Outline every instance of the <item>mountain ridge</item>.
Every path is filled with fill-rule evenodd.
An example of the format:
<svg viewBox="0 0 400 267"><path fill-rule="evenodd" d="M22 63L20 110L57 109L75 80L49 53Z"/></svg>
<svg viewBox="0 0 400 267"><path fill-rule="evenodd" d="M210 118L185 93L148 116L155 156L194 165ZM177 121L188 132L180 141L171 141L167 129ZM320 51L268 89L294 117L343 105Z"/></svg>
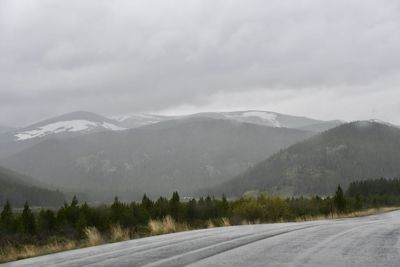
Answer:
<svg viewBox="0 0 400 267"><path fill-rule="evenodd" d="M345 124L314 136L304 141L293 145L275 154L227 182L213 189L208 190L209 193L225 193L229 195L239 195L247 191L255 190L286 195L311 195L315 194L326 195L332 194L338 183L345 187L352 181L362 179L385 177L400 177L400 133L400 129L372 121L358 121Z"/></svg>

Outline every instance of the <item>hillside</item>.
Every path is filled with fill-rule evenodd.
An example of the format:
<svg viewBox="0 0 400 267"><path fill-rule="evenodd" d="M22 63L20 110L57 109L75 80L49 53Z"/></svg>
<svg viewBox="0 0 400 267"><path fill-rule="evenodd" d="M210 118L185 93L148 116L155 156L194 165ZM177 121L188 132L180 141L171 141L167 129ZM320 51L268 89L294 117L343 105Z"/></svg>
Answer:
<svg viewBox="0 0 400 267"><path fill-rule="evenodd" d="M154 196L168 195L173 191L177 190L183 194L189 194L193 191L224 182L242 172L252 165L286 147L309 137L311 133L293 129L268 127L231 121L199 118L192 118L183 120L163 122L126 131L105 132L66 139L48 140L23 151L2 161L8 167L23 173L39 177L45 182L60 187L67 187L71 189L82 189L100 192L104 195L113 196L117 193L132 198L138 191L140 196L144 191Z"/></svg>
<svg viewBox="0 0 400 267"><path fill-rule="evenodd" d="M214 189L209 190L209 192L219 194L224 192L230 195L238 195L251 190L266 191L288 195L308 195L319 194L323 195L332 194L339 183L345 187L351 182L355 180L382 177L400 177L400 129L372 121L361 121L342 125L321 134L315 136L303 142L294 145L276 154L246 171L232 180Z"/></svg>
<svg viewBox="0 0 400 267"><path fill-rule="evenodd" d="M19 207L23 206L24 202L27 201L33 206L61 206L65 198L61 192L49 190L38 186L40 183L36 181L29 177L25 176L4 168L0 166L0 206L3 206L6 201L10 201L13 206Z"/></svg>

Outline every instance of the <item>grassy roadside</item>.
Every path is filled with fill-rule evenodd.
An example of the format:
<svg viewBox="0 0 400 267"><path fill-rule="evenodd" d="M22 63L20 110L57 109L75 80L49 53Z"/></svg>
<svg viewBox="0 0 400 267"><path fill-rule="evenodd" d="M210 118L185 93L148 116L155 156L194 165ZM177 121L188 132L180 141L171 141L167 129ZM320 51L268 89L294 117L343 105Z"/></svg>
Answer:
<svg viewBox="0 0 400 267"><path fill-rule="evenodd" d="M0 248L0 263L2 263L59 252L88 247L104 244L129 240L144 237L193 230L203 228L195 228L183 223L177 223L171 216L167 216L162 220L150 220L148 224L148 235L140 236L130 229L123 228L119 225L115 225L111 227L109 236L104 236L94 227L85 228L85 240L55 240L45 245L22 245L20 246L10 245ZM304 216L296 218L295 222L300 222L320 220L363 217L398 210L400 210L400 207L384 207L380 208L374 208L348 213L334 213L327 216ZM206 228L222 227L231 225L230 220L226 218L222 218L218 221L209 221ZM257 220L252 222L242 220L241 225L258 224L263 223ZM281 220L280 222L294 222Z"/></svg>
<svg viewBox="0 0 400 267"><path fill-rule="evenodd" d="M309 216L299 217L295 219L296 222L311 221L319 220L336 219L352 218L369 216L379 214L393 211L400 210L400 207L383 207L379 208L371 208L359 211L352 212L346 213L332 213L327 216L320 215L318 216Z"/></svg>

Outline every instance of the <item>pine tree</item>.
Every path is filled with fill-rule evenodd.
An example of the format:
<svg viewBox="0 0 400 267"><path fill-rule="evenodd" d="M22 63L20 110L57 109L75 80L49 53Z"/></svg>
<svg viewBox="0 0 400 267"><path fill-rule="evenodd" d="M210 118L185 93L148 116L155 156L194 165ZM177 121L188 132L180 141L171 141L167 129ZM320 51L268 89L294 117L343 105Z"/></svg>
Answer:
<svg viewBox="0 0 400 267"><path fill-rule="evenodd" d="M197 219L197 203L195 199L191 199L187 204L186 207L186 211L185 216L187 221L188 220L190 222L195 221L193 220Z"/></svg>
<svg viewBox="0 0 400 267"><path fill-rule="evenodd" d="M0 229L6 233L11 233L15 230L15 226L13 214L10 202L8 201L7 201L4 206L0 216Z"/></svg>
<svg viewBox="0 0 400 267"><path fill-rule="evenodd" d="M78 201L76 196L74 196L72 200L70 205L66 208L66 218L70 226L75 228L77 225L77 224L79 217L79 201Z"/></svg>
<svg viewBox="0 0 400 267"><path fill-rule="evenodd" d="M150 198L149 199L145 193L142 198L141 207L147 215L148 218L153 217L154 213L153 211L154 203Z"/></svg>
<svg viewBox="0 0 400 267"><path fill-rule="evenodd" d="M181 203L180 202L180 197L178 193L179 192L174 192L169 202L169 212L172 217L176 220L181 220L183 217L183 208Z"/></svg>
<svg viewBox="0 0 400 267"><path fill-rule="evenodd" d="M340 185L341 184L339 184L336 191L333 201L334 201L334 204L338 212L344 212L346 208L346 199L345 199L343 191Z"/></svg>
<svg viewBox="0 0 400 267"><path fill-rule="evenodd" d="M42 210L39 212L38 221L38 228L43 232L49 231L50 232L55 230L56 228L56 218L53 211L49 210Z"/></svg>
<svg viewBox="0 0 400 267"><path fill-rule="evenodd" d="M358 192L355 197L355 209L358 210L362 209L362 201L361 196Z"/></svg>
<svg viewBox="0 0 400 267"><path fill-rule="evenodd" d="M229 202L228 202L226 197L225 194L223 194L222 199L222 216L228 216L229 214Z"/></svg>
<svg viewBox="0 0 400 267"><path fill-rule="evenodd" d="M32 212L29 206L28 202L25 202L23 211L20 218L20 223L21 231L24 233L31 234L31 235L35 234L36 230L36 226L34 214Z"/></svg>

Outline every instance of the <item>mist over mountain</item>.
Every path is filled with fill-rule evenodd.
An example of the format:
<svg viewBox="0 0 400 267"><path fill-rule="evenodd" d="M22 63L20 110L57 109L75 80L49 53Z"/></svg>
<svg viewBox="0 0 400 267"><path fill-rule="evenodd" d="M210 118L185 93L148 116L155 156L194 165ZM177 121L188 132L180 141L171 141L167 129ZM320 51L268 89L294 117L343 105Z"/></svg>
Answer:
<svg viewBox="0 0 400 267"><path fill-rule="evenodd" d="M374 121L360 121L342 125L330 130L312 137L306 141L293 145L288 148L277 153L266 160L250 168L244 173L214 189L209 189L210 193L224 193L237 196L247 191L255 190L288 195L312 195L316 194L325 195L332 194L339 183L345 187L352 181L380 177L400 177L400 129L392 126Z"/></svg>
<svg viewBox="0 0 400 267"><path fill-rule="evenodd" d="M121 116L115 117L115 120L118 121L121 126L128 128L136 128L161 122L169 120L179 119L181 117L177 116L166 116L150 114L136 114L132 115L126 116Z"/></svg>
<svg viewBox="0 0 400 267"><path fill-rule="evenodd" d="M300 127L299 128L299 129L307 131L316 132L316 133L323 132L336 127L345 123L345 122L338 120L334 120L332 121L320 122L318 123L307 125Z"/></svg>
<svg viewBox="0 0 400 267"><path fill-rule="evenodd" d="M0 125L0 134L3 133L8 132L12 130L13 130L13 128L8 126Z"/></svg>
<svg viewBox="0 0 400 267"><path fill-rule="evenodd" d="M50 139L64 139L98 132L111 131L121 131L173 120L184 120L194 118L208 118L242 122L266 126L292 128L303 128L307 131L319 132L315 129L315 125L323 130L336 126L337 122L323 121L265 111L247 111L225 112L215 112L201 113L178 116L167 116L148 114L139 114L127 116L122 116L111 119L97 114L85 111L76 111L41 121L25 127L0 133L0 158L5 158L43 141Z"/></svg>
<svg viewBox="0 0 400 267"><path fill-rule="evenodd" d="M229 120L273 127L278 127L300 129L308 130L318 132L326 130L337 126L344 122L338 121L322 121L299 116L287 115L268 111L248 110L246 111L218 112L207 112L176 116L166 116L147 114L138 114L130 116L124 116L116 118L121 125L128 128L134 128L142 126L170 120L175 120L195 118L207 118L225 120Z"/></svg>
<svg viewBox="0 0 400 267"><path fill-rule="evenodd" d="M47 183L60 187L72 189L82 189L96 191L103 191L110 195L123 191L147 193L156 196L169 194L173 191L177 190L183 193L189 193L205 187L219 184L226 181L242 172L257 162L290 145L308 138L312 133L294 129L270 127L227 120L220 120L205 118L191 118L163 122L130 130L120 131L109 131L98 133L82 135L77 137L64 139L49 139L22 151L1 161L6 166L25 174L29 174Z"/></svg>
<svg viewBox="0 0 400 267"><path fill-rule="evenodd" d="M3 206L7 199L14 206L20 207L23 206L24 202L27 201L34 206L61 206L64 200L64 196L61 192L54 190L50 190L45 188L41 186L42 184L36 180L27 176L23 175L2 167L0 167L0 206Z"/></svg>

